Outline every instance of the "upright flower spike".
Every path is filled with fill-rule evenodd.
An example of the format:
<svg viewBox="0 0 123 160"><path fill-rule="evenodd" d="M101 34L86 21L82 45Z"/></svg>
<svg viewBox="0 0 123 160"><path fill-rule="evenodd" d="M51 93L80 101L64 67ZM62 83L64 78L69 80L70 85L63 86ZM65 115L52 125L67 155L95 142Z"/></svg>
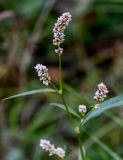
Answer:
<svg viewBox="0 0 123 160"><path fill-rule="evenodd" d="M49 152L49 156L56 155L61 158L64 158L65 157L65 153L64 149L63 149L59 147L55 148L53 144L49 143L51 142L45 139L41 139L40 142L40 147L44 150L48 152Z"/></svg>
<svg viewBox="0 0 123 160"><path fill-rule="evenodd" d="M38 77L40 77L40 82L41 80L43 84L47 86L50 82L51 78L49 75L48 70L49 69L45 66L41 64L37 64L34 68L35 68L37 73L38 73Z"/></svg>
<svg viewBox="0 0 123 160"><path fill-rule="evenodd" d="M63 48L60 47L60 46L63 42L65 39L64 38L65 34L64 36L64 31L66 27L67 25L68 27L68 25L71 20L71 14L68 12L66 12L61 15L63 16L60 16L55 24L53 31L54 32L53 41L53 45L57 46L59 48L55 49L55 51L56 53L61 54L63 53Z"/></svg>
<svg viewBox="0 0 123 160"><path fill-rule="evenodd" d="M108 92L109 92L106 86L102 81L99 85L98 83L98 89L95 93L95 96L92 98L98 103L99 103L103 101L104 101L104 100L107 96Z"/></svg>

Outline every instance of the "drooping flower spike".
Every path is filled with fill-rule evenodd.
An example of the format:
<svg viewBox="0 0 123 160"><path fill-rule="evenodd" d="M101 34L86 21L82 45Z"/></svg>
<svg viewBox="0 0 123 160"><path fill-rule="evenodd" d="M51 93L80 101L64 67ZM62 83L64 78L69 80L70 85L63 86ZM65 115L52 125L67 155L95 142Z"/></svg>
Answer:
<svg viewBox="0 0 123 160"><path fill-rule="evenodd" d="M41 64L37 64L34 68L35 68L37 73L38 73L38 77L40 77L40 82L41 80L44 85L48 86L49 82L50 84L51 79L50 75L49 77L48 68L47 67Z"/></svg>
<svg viewBox="0 0 123 160"><path fill-rule="evenodd" d="M49 156L56 155L61 158L64 158L65 157L65 153L64 149L63 149L59 147L55 148L53 144L49 143L51 142L45 139L41 139L40 142L40 147L44 150L48 152L49 152Z"/></svg>

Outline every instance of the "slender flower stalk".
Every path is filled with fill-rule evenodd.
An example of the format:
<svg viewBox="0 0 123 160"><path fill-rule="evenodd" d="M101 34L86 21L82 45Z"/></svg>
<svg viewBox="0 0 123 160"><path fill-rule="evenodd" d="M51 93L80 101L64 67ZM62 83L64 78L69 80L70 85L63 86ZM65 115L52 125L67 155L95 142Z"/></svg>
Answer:
<svg viewBox="0 0 123 160"><path fill-rule="evenodd" d="M80 152L82 160L86 160L86 159L83 148L81 138L80 132L79 134L78 132L77 136L80 150Z"/></svg>
<svg viewBox="0 0 123 160"><path fill-rule="evenodd" d="M57 87L56 87L52 81L50 81L51 87L52 87L57 91L55 92L59 93L59 91Z"/></svg>
<svg viewBox="0 0 123 160"><path fill-rule="evenodd" d="M62 68L61 63L61 55L59 55L59 72L60 84L60 94L62 94L62 69L61 66Z"/></svg>
<svg viewBox="0 0 123 160"><path fill-rule="evenodd" d="M76 127L76 125L73 119L69 110L66 102L62 93L61 96L63 103L65 107L70 121L75 131L78 141L81 155L81 160L86 160L83 149L82 144L80 131L82 129L80 128L81 126L80 127Z"/></svg>

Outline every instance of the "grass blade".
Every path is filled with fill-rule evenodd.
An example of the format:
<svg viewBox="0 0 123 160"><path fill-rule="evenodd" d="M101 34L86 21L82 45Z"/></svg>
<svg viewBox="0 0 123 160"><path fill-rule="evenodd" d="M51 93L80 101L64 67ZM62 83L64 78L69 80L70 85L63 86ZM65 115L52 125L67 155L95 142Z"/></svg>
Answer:
<svg viewBox="0 0 123 160"><path fill-rule="evenodd" d="M122 160L120 156L113 151L106 145L95 136L93 135L89 135L92 140L96 143L105 151L114 159L117 160ZM87 131L86 132L88 135Z"/></svg>

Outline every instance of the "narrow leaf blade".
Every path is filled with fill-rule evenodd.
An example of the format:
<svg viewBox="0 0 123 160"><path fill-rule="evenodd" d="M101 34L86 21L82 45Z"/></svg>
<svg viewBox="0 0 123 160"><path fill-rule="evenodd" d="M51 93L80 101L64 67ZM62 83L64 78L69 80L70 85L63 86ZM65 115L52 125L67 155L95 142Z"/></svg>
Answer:
<svg viewBox="0 0 123 160"><path fill-rule="evenodd" d="M123 95L119 95L121 96L117 96L108 100L107 100L99 105L100 108L97 108L88 113L85 117L83 122L81 123L83 124L87 123L89 120L98 116L104 112L105 111L112 108L119 107L123 105Z"/></svg>
<svg viewBox="0 0 123 160"><path fill-rule="evenodd" d="M1 100L3 101L15 98L20 97L31 95L41 93L46 93L55 92L57 91L53 89L49 89L47 88L45 89L37 89L29 91L28 91L14 95L3 99Z"/></svg>

